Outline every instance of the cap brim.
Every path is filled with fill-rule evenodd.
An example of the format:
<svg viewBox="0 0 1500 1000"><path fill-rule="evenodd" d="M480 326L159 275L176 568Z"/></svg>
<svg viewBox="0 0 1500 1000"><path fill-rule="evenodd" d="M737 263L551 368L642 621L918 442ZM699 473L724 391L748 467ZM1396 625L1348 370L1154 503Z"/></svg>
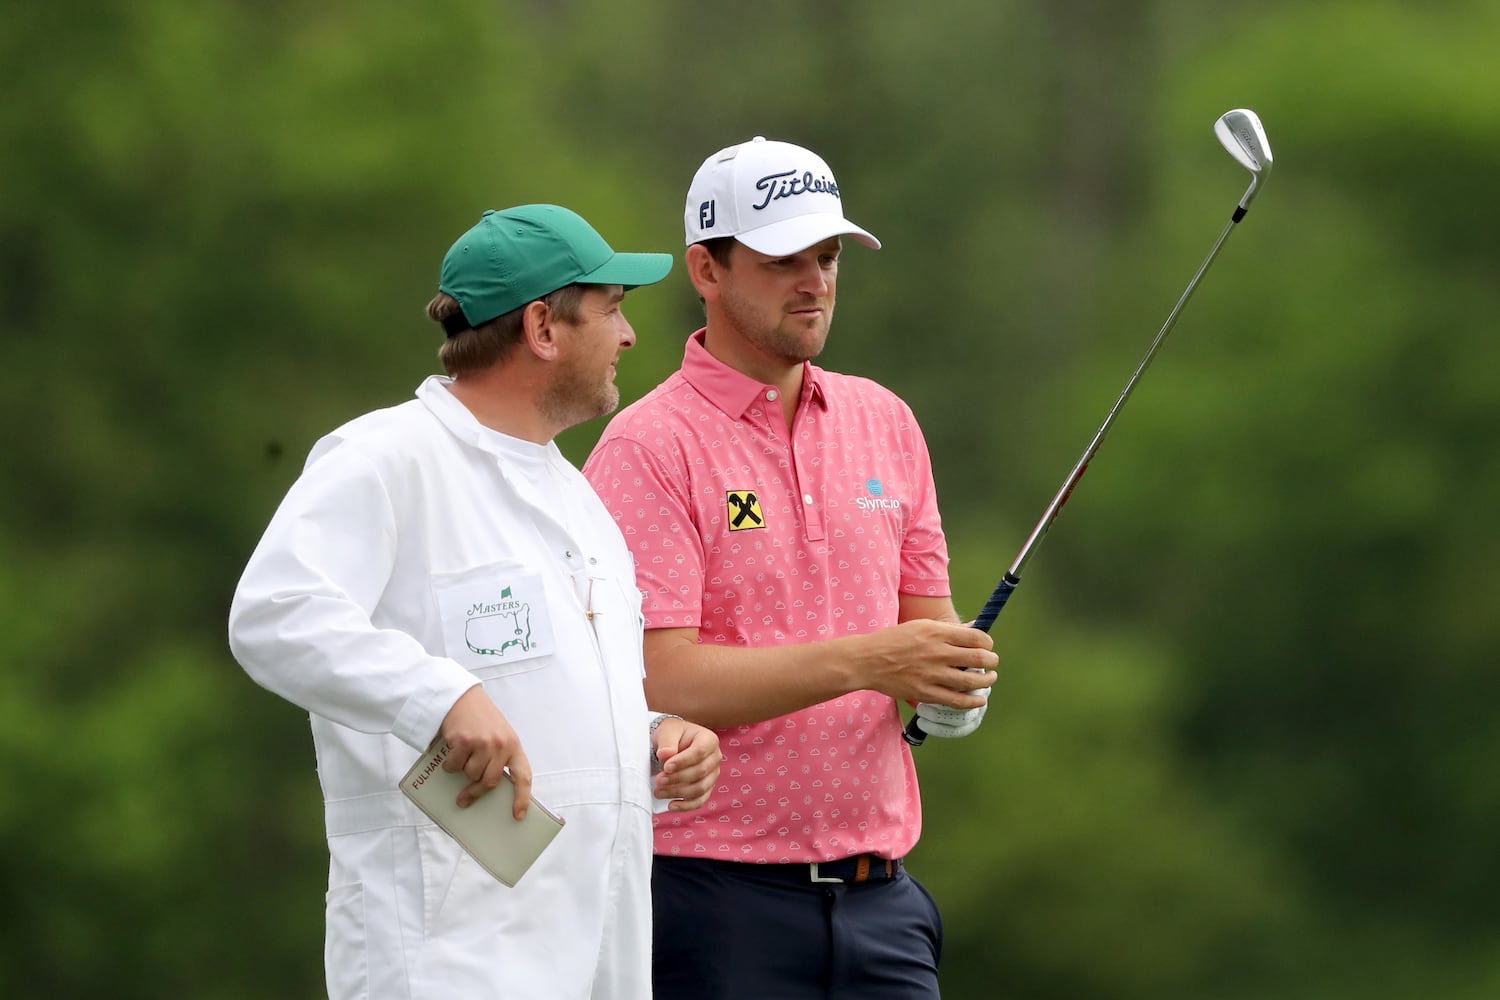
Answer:
<svg viewBox="0 0 1500 1000"><path fill-rule="evenodd" d="M879 249L882 245L873 235L839 215L822 213L803 215L766 225L748 232L737 234L735 238L757 252L771 256L782 256L794 254L834 236L848 236L873 249Z"/></svg>
<svg viewBox="0 0 1500 1000"><path fill-rule="evenodd" d="M670 272L673 262L673 255L660 253L618 253L594 270L576 279L578 283L597 284L619 284L629 288L653 284L662 280Z"/></svg>

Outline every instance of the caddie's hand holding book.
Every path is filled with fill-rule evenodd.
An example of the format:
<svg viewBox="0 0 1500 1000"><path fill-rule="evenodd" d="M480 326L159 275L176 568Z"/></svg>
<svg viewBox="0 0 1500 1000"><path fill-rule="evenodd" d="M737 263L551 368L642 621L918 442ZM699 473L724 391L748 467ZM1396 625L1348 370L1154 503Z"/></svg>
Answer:
<svg viewBox="0 0 1500 1000"><path fill-rule="evenodd" d="M462 771L451 772L441 769L452 748L441 738L417 760L400 781L400 790L440 827L453 837L485 870L507 886L513 886L560 831L565 821L532 796L525 818L519 822L513 818L514 786L508 774L497 786L463 809L455 803L459 794L470 782Z"/></svg>

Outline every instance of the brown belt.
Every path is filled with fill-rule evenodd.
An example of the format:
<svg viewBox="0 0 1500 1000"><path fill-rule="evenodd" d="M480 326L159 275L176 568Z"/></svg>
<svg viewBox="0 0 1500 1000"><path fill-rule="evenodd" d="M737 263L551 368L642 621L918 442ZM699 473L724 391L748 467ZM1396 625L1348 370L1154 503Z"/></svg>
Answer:
<svg viewBox="0 0 1500 1000"><path fill-rule="evenodd" d="M761 863L728 861L717 859L699 859L671 856L672 861L704 861L714 866L730 871L761 876L772 876L803 883L857 883L894 879L904 868L903 859L889 859L866 853L829 861L805 863ZM663 860L670 856L663 856L657 860Z"/></svg>

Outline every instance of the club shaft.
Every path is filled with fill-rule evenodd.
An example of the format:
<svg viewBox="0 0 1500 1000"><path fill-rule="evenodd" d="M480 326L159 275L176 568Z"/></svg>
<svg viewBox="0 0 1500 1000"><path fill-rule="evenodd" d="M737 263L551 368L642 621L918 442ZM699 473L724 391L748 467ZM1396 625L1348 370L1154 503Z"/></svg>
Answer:
<svg viewBox="0 0 1500 1000"><path fill-rule="evenodd" d="M1243 209L1237 209L1231 221L1227 224L1171 311L1149 348L1085 450L1042 515L1011 565L1001 586L1009 592L1018 582L1027 563L1052 526L1094 457L1115 420L1176 323L1177 319L1230 234L1244 214Z"/></svg>
<svg viewBox="0 0 1500 1000"><path fill-rule="evenodd" d="M974 628L988 632L1019 583L1026 564L1055 521L1100 447L1107 433L1137 384L1171 331L1199 283L1233 230L1246 213L1260 180L1254 177L1231 217L1171 311L1142 359L1080 458L1068 475L981 611L972 624ZM921 746L927 737L918 724L919 718L914 715L903 729L904 738L911 746Z"/></svg>

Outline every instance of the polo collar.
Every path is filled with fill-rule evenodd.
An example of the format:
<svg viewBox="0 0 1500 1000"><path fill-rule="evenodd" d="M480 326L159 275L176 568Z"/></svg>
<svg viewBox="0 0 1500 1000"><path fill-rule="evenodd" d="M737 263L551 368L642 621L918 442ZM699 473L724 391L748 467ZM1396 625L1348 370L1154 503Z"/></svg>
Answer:
<svg viewBox="0 0 1500 1000"><path fill-rule="evenodd" d="M682 369L683 377L712 404L734 419L743 419L751 405L763 400L767 391L775 387L757 381L725 364L710 354L705 345L706 327L691 334L686 344ZM826 410L827 406L823 381L824 371L810 362L805 362L801 405L810 403Z"/></svg>

